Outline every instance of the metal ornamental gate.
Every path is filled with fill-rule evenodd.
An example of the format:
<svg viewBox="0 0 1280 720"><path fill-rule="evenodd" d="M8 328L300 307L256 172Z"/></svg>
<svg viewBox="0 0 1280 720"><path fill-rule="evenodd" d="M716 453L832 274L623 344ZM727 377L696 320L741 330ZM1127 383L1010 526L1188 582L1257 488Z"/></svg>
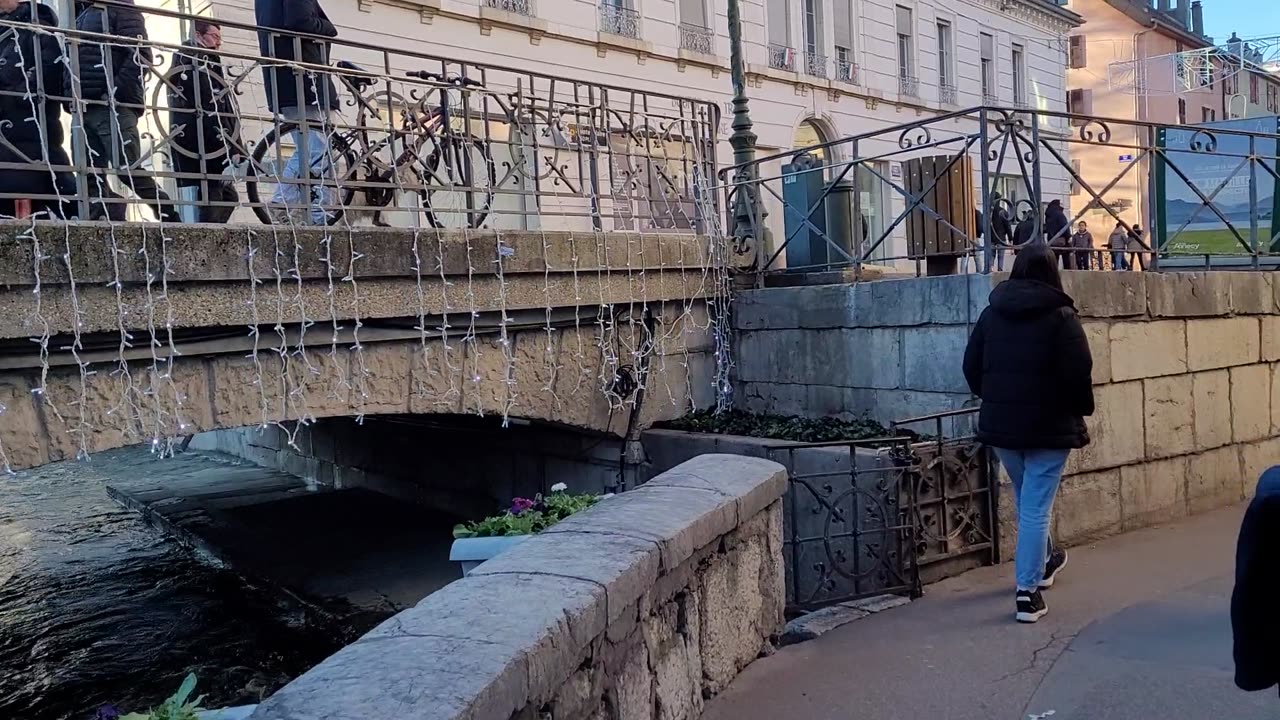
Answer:
<svg viewBox="0 0 1280 720"><path fill-rule="evenodd" d="M893 427L931 423L936 431L928 441L905 436L859 441L776 445L769 448L770 457L788 468L789 487L784 499L784 556L788 613L795 613L878 594L920 594L923 584L998 561L996 510L989 451L971 437L947 438L943 431L947 423L955 424L973 411L967 410L902 420Z"/></svg>

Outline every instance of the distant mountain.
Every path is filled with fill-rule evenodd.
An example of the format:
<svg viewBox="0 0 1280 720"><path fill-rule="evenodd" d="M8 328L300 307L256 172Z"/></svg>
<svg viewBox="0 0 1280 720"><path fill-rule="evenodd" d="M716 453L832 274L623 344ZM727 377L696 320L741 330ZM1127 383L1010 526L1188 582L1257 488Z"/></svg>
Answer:
<svg viewBox="0 0 1280 720"><path fill-rule="evenodd" d="M1183 223L1195 214L1195 222L1210 222L1218 219L1215 213L1198 200L1190 201L1174 198L1166 199L1165 211L1167 222L1176 225ZM1215 203L1219 211L1233 221L1241 220L1247 222L1250 216L1250 207L1248 201L1239 203ZM1275 199L1274 194L1269 194L1258 199L1259 218L1268 218L1272 215Z"/></svg>

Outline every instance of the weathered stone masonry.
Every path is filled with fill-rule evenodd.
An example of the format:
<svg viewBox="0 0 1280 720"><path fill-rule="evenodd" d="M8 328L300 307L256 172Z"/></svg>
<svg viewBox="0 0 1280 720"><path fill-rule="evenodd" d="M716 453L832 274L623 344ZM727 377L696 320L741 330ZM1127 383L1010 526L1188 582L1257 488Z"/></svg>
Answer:
<svg viewBox="0 0 1280 720"><path fill-rule="evenodd" d="M257 709L252 720L403 718L467 720L691 720L699 716L705 699L723 690L783 626L781 498L786 486L786 471L773 461L729 455L705 455L683 464L637 489L605 500L479 567L475 574L447 586L389 620L280 690Z"/></svg>
<svg viewBox="0 0 1280 720"><path fill-rule="evenodd" d="M1065 288L1075 299L1092 348L1097 412L1089 421L1093 444L1072 456L1056 508L1055 533L1065 543L1075 543L1220 507L1246 498L1262 469L1280 460L1280 286L1269 273L1125 273L1065 272ZM851 285L745 291L735 302L735 327L739 333L737 399L746 409L790 414L859 416L867 413L883 421L975 405L960 370L963 350L970 331L999 276L976 275L869 282ZM1013 502L1001 502L1003 524L1012 524ZM1012 530L1001 534L1006 546L1014 541Z"/></svg>

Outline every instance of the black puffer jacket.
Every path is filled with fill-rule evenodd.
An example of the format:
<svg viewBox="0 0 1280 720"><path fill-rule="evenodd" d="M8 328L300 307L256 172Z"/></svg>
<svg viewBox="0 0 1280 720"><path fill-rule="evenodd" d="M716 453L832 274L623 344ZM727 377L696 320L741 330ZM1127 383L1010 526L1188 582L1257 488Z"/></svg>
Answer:
<svg viewBox="0 0 1280 720"><path fill-rule="evenodd" d="M1269 689L1280 683L1280 616L1275 612L1280 605L1280 573L1275 572L1280 563L1280 467L1272 467L1264 472L1258 482L1255 495L1243 519L1237 545L1235 582L1231 603L1231 618L1234 638L1235 682L1242 690L1255 691Z"/></svg>
<svg viewBox="0 0 1280 720"><path fill-rule="evenodd" d="M78 77L72 78L72 68L68 65L66 81L68 89L78 86L79 97L84 100L103 100L108 98L113 90L116 103L134 106L130 109L141 114L145 95L145 72L152 62L152 51L145 43L133 45L122 42L104 44L83 40L76 44L69 45L69 51L77 53ZM97 33L144 40L148 37L143 15L134 5L133 0L113 0L110 5L94 5L88 2L77 2L76 29L83 32ZM111 77L107 75L104 47L109 48ZM103 107L99 104L88 107Z"/></svg>
<svg viewBox="0 0 1280 720"><path fill-rule="evenodd" d="M1051 246L1068 246L1070 234L1069 221L1059 201L1055 200L1050 203L1046 209L1043 228Z"/></svg>
<svg viewBox="0 0 1280 720"><path fill-rule="evenodd" d="M319 36L331 38L337 36L337 30L317 0L255 0L255 9L260 49L263 57L284 60L295 60L316 65L329 65L330 43L297 38L296 34ZM267 102L272 111L278 112L285 108L309 107L333 110L340 106L331 73L300 72L287 67L264 65L263 69ZM300 102L298 95L299 79L303 95ZM286 31L282 33L271 33L268 29Z"/></svg>
<svg viewBox="0 0 1280 720"><path fill-rule="evenodd" d="M188 41L180 52L175 53L171 67L166 76L170 114L170 134L173 146L172 160L176 171L183 174L220 175L229 167L231 159L243 153L239 130L239 113L234 93L226 79L221 57L215 52L199 47ZM182 177L177 180L178 186L198 186L202 181L195 177Z"/></svg>
<svg viewBox="0 0 1280 720"><path fill-rule="evenodd" d="M972 333L965 352L963 370L972 392L981 398L978 439L991 446L1010 449L1067 449L1085 447L1090 440L1083 417L1094 413L1091 376L1092 360L1087 340L1070 297L1054 287L1036 280L1016 279L999 284L990 295L990 304L982 313Z"/></svg>

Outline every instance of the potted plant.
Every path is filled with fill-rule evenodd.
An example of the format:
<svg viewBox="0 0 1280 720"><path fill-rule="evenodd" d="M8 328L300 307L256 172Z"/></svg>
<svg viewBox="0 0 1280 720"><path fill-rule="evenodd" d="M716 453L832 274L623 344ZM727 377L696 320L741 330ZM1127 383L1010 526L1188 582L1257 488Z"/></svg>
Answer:
<svg viewBox="0 0 1280 720"><path fill-rule="evenodd" d="M607 495L571 494L563 482L551 486L551 492L545 496L540 494L531 499L519 497L514 498L510 507L500 514L487 517L481 520L457 525L453 531L454 540L449 559L460 563L465 576L481 563L522 542L530 536L539 532L567 517L594 504Z"/></svg>

